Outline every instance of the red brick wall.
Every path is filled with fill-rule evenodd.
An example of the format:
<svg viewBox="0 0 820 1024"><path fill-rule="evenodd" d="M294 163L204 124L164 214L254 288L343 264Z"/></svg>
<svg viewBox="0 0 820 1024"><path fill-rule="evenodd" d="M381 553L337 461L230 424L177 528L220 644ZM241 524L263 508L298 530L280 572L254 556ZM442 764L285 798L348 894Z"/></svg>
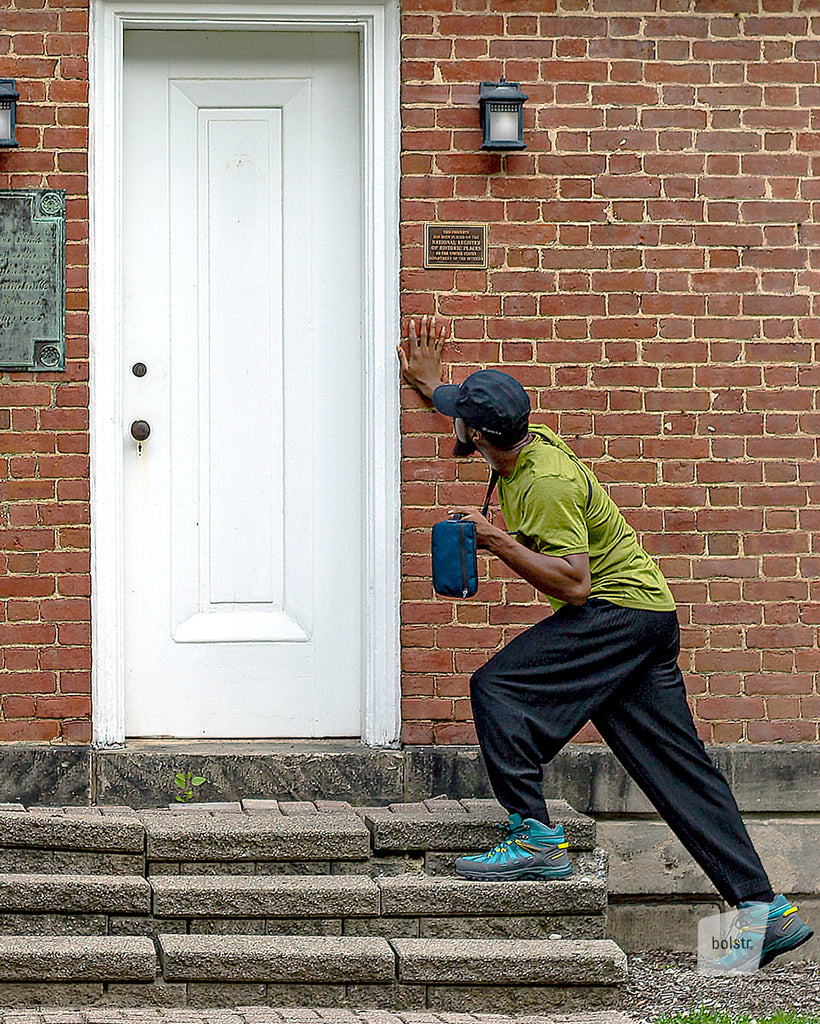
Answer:
<svg viewBox="0 0 820 1024"><path fill-rule="evenodd" d="M530 388L538 421L550 424L592 465L669 579L679 605L685 649L681 658L699 731L705 742L818 739L820 515L816 444L820 372L814 364L818 334L820 167L820 2L801 0L403 0L403 313L438 313L453 322L448 371L456 382L476 367L501 363ZM468 675L505 641L546 613L531 589L493 560L476 600L435 600L429 578L429 527L450 504L479 502L487 471L479 459L455 464L449 425L404 388L404 737L407 742L471 742ZM480 153L476 83L503 75L531 96L525 110L526 152L504 156ZM484 221L489 224L490 270L424 271L421 225L438 221ZM589 726L576 739L600 740Z"/></svg>
<svg viewBox="0 0 820 1024"><path fill-rule="evenodd" d="M814 367L817 185L820 5L798 0L500 0L404 0L403 306L405 313L436 312L452 320L454 339L447 353L457 381L476 366L503 363L531 389L541 420L555 426L594 467L672 581L685 629L684 665L701 735L714 741L818 738L817 586L816 391L820 374ZM3 373L0 385L0 740L89 740L89 533L87 429L87 0L6 0L0 21L0 75L18 81L20 151L0 151L0 186L67 189L68 373ZM486 477L482 464L452 461L448 422L429 412L404 389L404 717L407 742L471 741L467 679L492 650L547 611L529 588L492 563L477 601L435 601L429 582L429 526L449 503L477 500ZM477 83L503 74L528 91L526 152L504 158L479 153ZM492 266L488 272L426 272L421 269L421 224L438 220L489 222Z"/></svg>
<svg viewBox="0 0 820 1024"><path fill-rule="evenodd" d="M67 191L67 373L0 373L0 740L58 740L83 743L90 739L90 615L88 468L88 232L87 153L88 142L87 65L88 4L83 0L4 0L0 17L0 77L17 79L19 150L0 150L0 188L48 187Z"/></svg>

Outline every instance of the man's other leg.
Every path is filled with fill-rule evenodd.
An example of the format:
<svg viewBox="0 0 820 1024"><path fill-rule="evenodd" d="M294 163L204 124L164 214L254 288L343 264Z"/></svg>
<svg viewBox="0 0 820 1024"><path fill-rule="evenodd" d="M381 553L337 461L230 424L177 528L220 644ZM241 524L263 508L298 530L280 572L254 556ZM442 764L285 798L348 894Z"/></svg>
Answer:
<svg viewBox="0 0 820 1024"><path fill-rule="evenodd" d="M565 606L560 611L522 633L500 651L471 678L471 701L478 738L494 794L508 813L549 824L542 787L543 765L550 760L589 719L591 713L630 676L643 676L653 660L653 642L647 631L648 614L592 598L580 607Z"/></svg>
<svg viewBox="0 0 820 1024"><path fill-rule="evenodd" d="M658 662L643 677L620 688L591 715L591 719L608 745L729 904L734 905L750 896L771 889L770 882L742 820L738 807L724 775L713 765L696 730L687 700L684 682L677 661L679 650L679 631L675 613L649 613L657 616L665 642L657 645Z"/></svg>

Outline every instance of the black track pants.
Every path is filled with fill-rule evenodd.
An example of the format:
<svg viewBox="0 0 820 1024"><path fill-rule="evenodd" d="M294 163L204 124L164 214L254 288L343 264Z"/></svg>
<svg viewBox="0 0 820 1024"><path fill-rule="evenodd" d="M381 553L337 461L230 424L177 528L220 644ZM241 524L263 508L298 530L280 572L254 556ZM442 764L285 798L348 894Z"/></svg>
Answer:
<svg viewBox="0 0 820 1024"><path fill-rule="evenodd" d="M478 737L493 790L506 811L548 822L542 788L542 769L589 719L612 750L729 905L770 887L769 879L748 834L727 781L710 759L695 727L678 663L679 631L676 613L628 609L594 597L580 607L566 606L514 639L471 678L471 700Z"/></svg>

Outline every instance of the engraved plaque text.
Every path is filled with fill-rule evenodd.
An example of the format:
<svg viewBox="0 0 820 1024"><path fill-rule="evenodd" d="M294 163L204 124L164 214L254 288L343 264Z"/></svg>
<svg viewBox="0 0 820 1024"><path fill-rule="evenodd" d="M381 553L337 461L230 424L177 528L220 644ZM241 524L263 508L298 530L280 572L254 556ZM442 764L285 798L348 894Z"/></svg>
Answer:
<svg viewBox="0 0 820 1024"><path fill-rule="evenodd" d="M21 189L17 190L0 190L0 368L58 371L65 369L65 192L47 189Z"/></svg>
<svg viewBox="0 0 820 1024"><path fill-rule="evenodd" d="M424 249L424 267L429 268L485 268L487 264L487 224L462 224L425 224Z"/></svg>

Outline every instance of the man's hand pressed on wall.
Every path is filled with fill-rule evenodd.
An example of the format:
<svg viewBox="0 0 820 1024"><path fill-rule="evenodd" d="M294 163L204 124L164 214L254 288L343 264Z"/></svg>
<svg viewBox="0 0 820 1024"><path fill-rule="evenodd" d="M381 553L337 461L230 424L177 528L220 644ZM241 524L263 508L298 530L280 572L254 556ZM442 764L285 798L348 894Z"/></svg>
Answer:
<svg viewBox="0 0 820 1024"><path fill-rule="evenodd" d="M420 318L409 318L402 345L396 346L404 379L427 399L431 401L433 392L442 382L441 356L447 331L446 324L438 324L435 317L426 315ZM407 352L403 345L407 344Z"/></svg>

